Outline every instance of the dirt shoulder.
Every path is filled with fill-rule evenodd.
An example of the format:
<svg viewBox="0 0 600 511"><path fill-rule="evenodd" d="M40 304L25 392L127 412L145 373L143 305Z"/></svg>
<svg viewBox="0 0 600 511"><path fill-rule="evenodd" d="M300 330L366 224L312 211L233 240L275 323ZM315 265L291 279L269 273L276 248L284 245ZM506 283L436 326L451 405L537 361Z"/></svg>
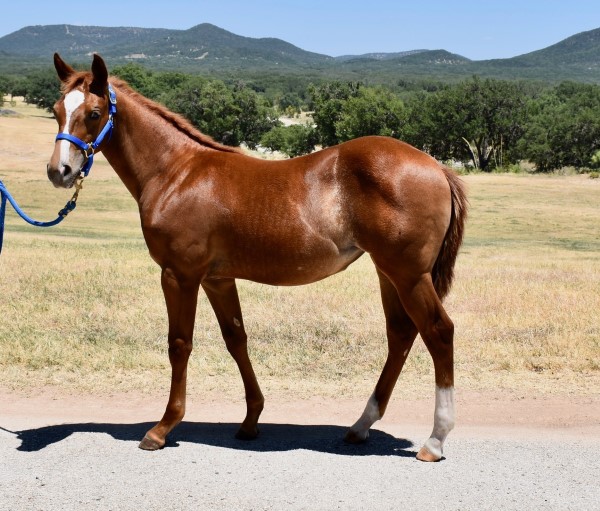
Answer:
<svg viewBox="0 0 600 511"><path fill-rule="evenodd" d="M523 437L556 436L561 438L572 437L600 437L600 396L523 396L513 393L462 391L456 395L457 426L453 434L458 436ZM166 403L166 394L131 392L99 395L63 392L56 387L23 391L0 388L0 427L14 431L41 427L47 425L73 423L124 423L151 422L160 419ZM358 399L319 397L296 399L290 394L280 393L267 399L265 410L261 418L262 423L314 425L318 424L351 425L364 409L365 401ZM428 430L432 425L433 398L408 399L403 396L393 397L384 419L374 426L399 435L404 430ZM243 417L245 409L243 399L222 398L218 393L212 392L200 398L192 395L188 399L186 421L224 423L238 423Z"/></svg>

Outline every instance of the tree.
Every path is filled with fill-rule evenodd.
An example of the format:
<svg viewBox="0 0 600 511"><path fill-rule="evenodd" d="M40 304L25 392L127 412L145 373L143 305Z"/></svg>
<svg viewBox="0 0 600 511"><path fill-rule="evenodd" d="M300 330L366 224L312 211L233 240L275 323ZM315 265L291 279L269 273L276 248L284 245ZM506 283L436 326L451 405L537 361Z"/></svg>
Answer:
<svg viewBox="0 0 600 511"><path fill-rule="evenodd" d="M298 156L312 152L315 148L317 141L317 135L315 130L310 124L302 125L280 126L272 129L261 138L261 145L273 151L279 151L291 157Z"/></svg>
<svg viewBox="0 0 600 511"><path fill-rule="evenodd" d="M124 80L134 89L141 94L147 97L153 98L155 91L153 75L152 71L148 70L139 64L135 63L128 63L124 65L115 67L112 71L112 74Z"/></svg>
<svg viewBox="0 0 600 511"><path fill-rule="evenodd" d="M525 157L534 163L537 171L546 172L568 166L579 168L593 168L595 164L594 156L600 149L600 87L596 85L578 84L566 81L532 102L532 118L529 128L520 143L521 151Z"/></svg>
<svg viewBox="0 0 600 511"><path fill-rule="evenodd" d="M400 138L407 120L407 112L402 101L394 93L382 88L361 88L356 95L349 98L342 104L338 119L335 123L336 136L341 142L362 136L371 135L382 135Z"/></svg>
<svg viewBox="0 0 600 511"><path fill-rule="evenodd" d="M528 113L528 97L522 84L518 83L489 79L483 80L475 77L457 85L447 87L427 95L421 93L411 105L411 129L407 131L409 141L440 159L455 159L461 161L471 160L475 167L485 171L490 170L492 161L501 164L518 160L517 142L525 131Z"/></svg>
<svg viewBox="0 0 600 511"><path fill-rule="evenodd" d="M279 96L276 100L276 104L281 112L287 112L300 113L303 102L302 98L296 93L287 92Z"/></svg>
<svg viewBox="0 0 600 511"><path fill-rule="evenodd" d="M27 91L27 80L25 77L11 76L6 77L7 81L8 89L8 94L10 94L11 100L16 96L25 96Z"/></svg>
<svg viewBox="0 0 600 511"><path fill-rule="evenodd" d="M600 150L596 150L593 154L590 160L590 167L593 169L600 169Z"/></svg>
<svg viewBox="0 0 600 511"><path fill-rule="evenodd" d="M208 80L197 76L186 81L179 87L164 95L163 100L168 107L183 115L189 120L201 131L211 136L221 143L236 146L244 142L250 147L254 148L262 135L278 124L274 111L265 101L249 88L239 85L234 89L229 88L224 82L217 80Z"/></svg>
<svg viewBox="0 0 600 511"><path fill-rule="evenodd" d="M309 86L309 91L312 97L312 101L314 108L313 118L316 125L316 129L319 140L323 146L329 146L337 144L341 141L337 132L336 124L340 119L344 103L350 98L357 96L360 86L358 82L350 82L344 83L336 81L317 86L313 85Z"/></svg>
<svg viewBox="0 0 600 511"><path fill-rule="evenodd" d="M51 112L54 105L61 95L60 88L60 82L54 70L41 71L27 77L23 85L23 90L25 98L25 102L29 104L34 104L41 108Z"/></svg>
<svg viewBox="0 0 600 511"><path fill-rule="evenodd" d="M16 80L13 76L0 75L0 106L4 105L4 95L10 95L12 100L13 93L16 87Z"/></svg>
<svg viewBox="0 0 600 511"><path fill-rule="evenodd" d="M274 109L268 104L266 100L251 89L242 84L238 84L234 89L233 94L233 101L237 111L237 120L235 128L238 140L245 142L248 147L254 150L264 134L280 124L278 118Z"/></svg>
<svg viewBox="0 0 600 511"><path fill-rule="evenodd" d="M8 88L8 83L4 78L3 76L0 76L0 106L1 108L4 104L4 96L9 93Z"/></svg>
<svg viewBox="0 0 600 511"><path fill-rule="evenodd" d="M172 91L183 86L191 77L183 73L173 72L164 72L162 73L154 73L152 76L152 84L149 88L150 97L155 100L160 101L163 97L167 95Z"/></svg>
<svg viewBox="0 0 600 511"><path fill-rule="evenodd" d="M212 81L197 77L186 81L183 86L172 91L165 98L165 102L168 107L183 115L201 131L206 134L212 136L216 140L231 145L237 145L238 141L235 136L234 129L237 111L234 105L232 92L220 81Z"/></svg>

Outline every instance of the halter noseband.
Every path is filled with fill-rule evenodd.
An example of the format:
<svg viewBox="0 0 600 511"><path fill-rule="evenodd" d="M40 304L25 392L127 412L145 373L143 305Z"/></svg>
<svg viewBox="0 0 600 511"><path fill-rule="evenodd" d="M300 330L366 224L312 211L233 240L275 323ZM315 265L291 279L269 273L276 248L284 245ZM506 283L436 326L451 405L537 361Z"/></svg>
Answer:
<svg viewBox="0 0 600 511"><path fill-rule="evenodd" d="M107 136L110 138L114 125L113 119L117 112L116 105L116 94L112 86L108 83L109 103L109 107L108 109L109 117L105 125L94 142L87 143L75 136L65 133L59 133L56 137L55 141L62 140L66 140L78 146L83 152L86 158L86 162L80 170L79 172L85 177L88 175L93 163L93 157L96 150Z"/></svg>

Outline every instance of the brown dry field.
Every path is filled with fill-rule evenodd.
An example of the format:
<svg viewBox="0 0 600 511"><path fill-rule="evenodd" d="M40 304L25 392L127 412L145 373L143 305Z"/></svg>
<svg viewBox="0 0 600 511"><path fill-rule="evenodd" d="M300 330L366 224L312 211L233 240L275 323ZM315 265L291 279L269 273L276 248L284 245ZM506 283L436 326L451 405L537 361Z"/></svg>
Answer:
<svg viewBox="0 0 600 511"><path fill-rule="evenodd" d="M511 395L515 400L554 396L565 401L597 403L600 386L600 242L598 232L600 181L578 176L478 175L465 176L471 204L466 240L457 263L455 285L445 305L456 326L456 383L467 395ZM47 231L26 226L9 207L0 271L0 384L6 393L16 390L29 394L36 391L77 393L168 392L169 369L166 351L166 317L159 284L159 271L145 251L135 204L105 161L99 156L84 187L77 209L62 225ZM371 393L385 356L385 333L376 277L370 260L364 256L347 271L314 285L296 288L276 288L240 281L239 285L252 358L266 395L278 395L365 398ZM72 192L54 189L46 179L45 166L53 147L56 125L46 112L18 103L19 117L0 117L0 178L32 217L44 220L53 218ZM235 367L225 349L210 307L201 297L198 309L194 349L190 369L190 394L239 398L243 391ZM417 340L395 391L415 399L432 394L433 376L431 361L421 341Z"/></svg>

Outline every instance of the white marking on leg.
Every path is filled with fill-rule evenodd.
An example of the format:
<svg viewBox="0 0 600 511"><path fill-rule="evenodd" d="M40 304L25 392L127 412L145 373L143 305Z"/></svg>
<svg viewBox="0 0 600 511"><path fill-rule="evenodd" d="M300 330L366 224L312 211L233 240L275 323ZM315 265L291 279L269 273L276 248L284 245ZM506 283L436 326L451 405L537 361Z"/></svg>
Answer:
<svg viewBox="0 0 600 511"><path fill-rule="evenodd" d="M429 439L425 442L424 446L430 453L439 458L442 458L443 446L444 442L449 432L453 429L455 420L454 399L454 387L442 388L436 386L435 410L434 417L434 425L432 433Z"/></svg>
<svg viewBox="0 0 600 511"><path fill-rule="evenodd" d="M378 420L381 419L378 402L375 397L375 393L373 393L369 399L362 415L358 420L350 429L359 439L364 440L368 437L370 427Z"/></svg>
<svg viewBox="0 0 600 511"><path fill-rule="evenodd" d="M241 322L235 317L233 318L233 322L236 327L240 327L241 326Z"/></svg>
<svg viewBox="0 0 600 511"><path fill-rule="evenodd" d="M83 92L79 90L74 90L65 95L64 102L66 117L65 124L62 133L70 134L70 128L71 118L76 109L82 105L85 97ZM60 144L60 164L63 166L70 165L70 153L71 143L66 140L61 140Z"/></svg>

